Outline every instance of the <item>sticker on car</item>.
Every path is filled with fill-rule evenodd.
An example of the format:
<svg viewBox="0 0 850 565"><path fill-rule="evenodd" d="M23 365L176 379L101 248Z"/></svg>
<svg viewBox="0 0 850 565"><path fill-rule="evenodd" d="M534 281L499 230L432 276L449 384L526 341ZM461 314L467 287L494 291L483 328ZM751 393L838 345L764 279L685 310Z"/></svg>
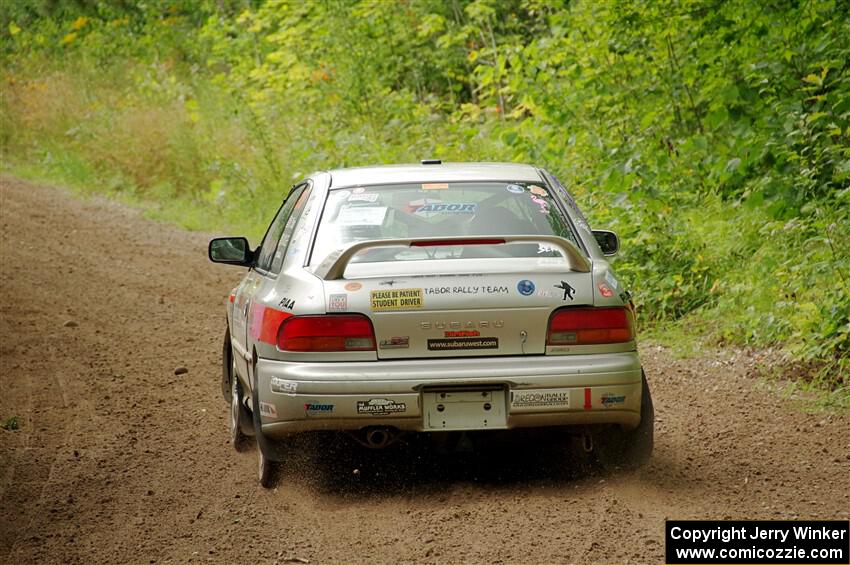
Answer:
<svg viewBox="0 0 850 565"><path fill-rule="evenodd" d="M535 284L529 280L525 279L518 282L517 286L517 290L521 295L525 296L529 296L533 294L535 290Z"/></svg>
<svg viewBox="0 0 850 565"><path fill-rule="evenodd" d="M264 416L276 418L278 414L277 413L276 406L273 404L264 402L260 402L260 412L262 416Z"/></svg>
<svg viewBox="0 0 850 565"><path fill-rule="evenodd" d="M374 398L367 401L357 401L357 413L365 415L385 415L406 412L406 404L396 402L392 400L383 398Z"/></svg>
<svg viewBox="0 0 850 565"><path fill-rule="evenodd" d="M336 220L336 224L340 226L378 226L382 225L388 209L387 207L375 206L349 206L342 209L339 213Z"/></svg>
<svg viewBox="0 0 850 565"><path fill-rule="evenodd" d="M427 344L428 350L434 351L451 350L466 350L489 349L498 349L499 339L494 337L480 337L478 338L458 338L436 339L428 339Z"/></svg>
<svg viewBox="0 0 850 565"><path fill-rule="evenodd" d="M602 395L601 400L602 405L607 408L616 405L620 405L625 403L625 395L618 395L610 393L606 393Z"/></svg>
<svg viewBox="0 0 850 565"><path fill-rule="evenodd" d="M477 204L473 203L429 203L410 207L411 213L417 216L428 218L438 215L474 215L477 210Z"/></svg>
<svg viewBox="0 0 850 565"><path fill-rule="evenodd" d="M355 202L359 201L372 203L376 202L379 196L377 193L356 193L348 197L347 202Z"/></svg>
<svg viewBox="0 0 850 565"><path fill-rule="evenodd" d="M329 297L329 304L328 311L346 311L348 307L347 306L347 294L331 294Z"/></svg>
<svg viewBox="0 0 850 565"><path fill-rule="evenodd" d="M569 389L555 389L551 390L543 390L511 391L511 408L569 408L570 404L570 393Z"/></svg>
<svg viewBox="0 0 850 565"><path fill-rule="evenodd" d="M382 349L394 349L409 348L409 336L398 336L388 339L379 341L379 347Z"/></svg>
<svg viewBox="0 0 850 565"><path fill-rule="evenodd" d="M371 291L370 295L371 299L371 309L374 311L390 311L416 309L420 309L424 307L423 294L423 289L418 288L414 289L403 289L381 290Z"/></svg>
<svg viewBox="0 0 850 565"><path fill-rule="evenodd" d="M565 281L561 281L559 285L554 285L554 288L562 289L564 292L562 300L574 300L574 296L576 291L577 290Z"/></svg>
<svg viewBox="0 0 850 565"><path fill-rule="evenodd" d="M272 392L283 394L293 395L297 393L298 382L294 381L288 380L277 377L271 377L270 381L270 385Z"/></svg>

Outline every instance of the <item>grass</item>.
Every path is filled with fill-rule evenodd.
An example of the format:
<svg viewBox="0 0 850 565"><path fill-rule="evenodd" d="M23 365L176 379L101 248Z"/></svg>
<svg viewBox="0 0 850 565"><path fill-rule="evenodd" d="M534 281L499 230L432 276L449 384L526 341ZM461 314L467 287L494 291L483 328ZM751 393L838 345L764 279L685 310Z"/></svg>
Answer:
<svg viewBox="0 0 850 565"><path fill-rule="evenodd" d="M186 133L185 112L173 106L152 111L149 101L140 99L131 104L125 100L123 109L99 111L117 98L110 85L92 86L58 79L53 74L51 80L35 81L35 86L6 78L13 87L0 105L0 138L5 139L0 167L3 171L25 179L60 184L81 195L102 194L144 210L146 217L178 224L187 229L247 234L258 242L273 206L257 206L246 215L244 197L227 194L237 190L228 184L226 172L217 177L212 175L225 159L232 164L235 156L221 157L231 149L237 154L239 139L219 143L213 138L207 138L211 158L202 156L195 137ZM73 89L85 89L85 95Z"/></svg>
<svg viewBox="0 0 850 565"><path fill-rule="evenodd" d="M102 194L143 209L145 216L189 229L247 236L255 245L291 183L312 170L331 166L389 162L409 162L434 151L446 160L509 159L485 123L455 130L447 121L395 123L382 129L353 117L345 125L279 104L271 116L262 116L199 75L187 78L165 63L127 64L121 73L105 74L72 60L58 69L43 62L1 71L5 94L0 102L0 134L3 170L19 177L63 185L82 195ZM728 345L751 347L785 347L800 360L808 353L793 350L803 344L827 364L793 366L791 373L802 367L807 375L797 386L828 390L826 405L845 406L848 400L846 367L830 368L830 342L823 338L819 325L833 323L840 334L843 313L829 308L843 302L836 284L848 259L836 256L834 249L850 249L850 234L826 226L820 231L806 224L768 219L760 207L732 206L717 195L707 195L696 206L674 210L686 230L664 229L673 210L657 212L648 230L639 230L631 247L646 254L622 256L614 265L644 303L641 338L662 343L679 356L695 357L707 349ZM605 191L584 191L592 205L598 200L608 220L634 221L638 213L605 205ZM690 301L698 305L682 316L675 309ZM672 304L671 311L652 312L652 305ZM823 234L830 233L830 245L824 245ZM657 262L653 269L644 260Z"/></svg>
<svg viewBox="0 0 850 565"><path fill-rule="evenodd" d="M638 328L638 336L641 341L661 345L667 349L674 357L682 359L693 359L705 354L705 350L712 350L717 347L716 343L710 339L704 334L676 321L659 321L646 324Z"/></svg>
<svg viewBox="0 0 850 565"><path fill-rule="evenodd" d="M766 369L760 379L758 388L777 394L781 397L792 402L797 409L803 412L813 414L821 414L844 413L850 411L850 387L845 386L830 390L809 382L794 381L782 377L784 371Z"/></svg>
<svg viewBox="0 0 850 565"><path fill-rule="evenodd" d="M142 210L143 215L149 219L171 223L192 231L211 231L238 234L250 234L254 243L258 243L263 232L255 225L250 225L235 218L230 219L224 218L218 209L202 206L184 198L152 198L148 193L141 197L128 181L116 173L110 177L102 178L83 162L73 155L51 153L47 163L42 164L12 160L5 160L0 166L0 170L15 177L39 183L61 186L84 198L104 196Z"/></svg>
<svg viewBox="0 0 850 565"><path fill-rule="evenodd" d="M6 88L0 106L0 137L3 141L3 170L25 178L61 183L82 194L99 193L142 207L150 217L171 221L193 230L223 230L259 238L274 207L270 203L286 194L287 184L273 196L275 181L256 175L265 170L265 165L241 116L224 116L234 101L212 96L201 105L197 100L163 102L126 80L141 80L131 67L128 78L116 82L71 67L63 71L53 71L38 79L20 80L8 71L3 78Z"/></svg>
<svg viewBox="0 0 850 565"><path fill-rule="evenodd" d="M19 424L17 416L12 416L4 420L0 421L0 428L9 431L14 431L19 429Z"/></svg>

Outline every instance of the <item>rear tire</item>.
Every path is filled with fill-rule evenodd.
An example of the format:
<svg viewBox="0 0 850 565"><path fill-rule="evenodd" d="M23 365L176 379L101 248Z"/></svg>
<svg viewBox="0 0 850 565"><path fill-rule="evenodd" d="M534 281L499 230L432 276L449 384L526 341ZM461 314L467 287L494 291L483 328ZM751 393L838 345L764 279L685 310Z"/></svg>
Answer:
<svg viewBox="0 0 850 565"><path fill-rule="evenodd" d="M263 434L261 416L258 408L260 404L258 390L258 384L256 374L251 376L253 385L252 394L252 405L257 408L251 411L251 418L258 456L258 477L260 485L265 488L272 488L277 485L281 467L280 463L283 459L283 444L279 441L268 438ZM253 373L252 368L256 366L256 353L249 369L249 374Z"/></svg>
<svg viewBox="0 0 850 565"><path fill-rule="evenodd" d="M264 488L270 489L276 486L278 479L279 464L265 457L262 448L261 450L258 445L258 477L260 485Z"/></svg>
<svg viewBox="0 0 850 565"><path fill-rule="evenodd" d="M649 462L654 446L654 408L650 390L644 373L642 371L641 421L639 425L631 430L625 430L619 426L611 428L599 433L594 439L597 460L605 467L636 469L641 467Z"/></svg>
<svg viewBox="0 0 850 565"><path fill-rule="evenodd" d="M232 445L237 452L242 452L246 450L249 439L243 431L243 427L247 425L248 419L247 410L244 404L244 396L241 384L236 373L235 361L231 354L230 399L230 415L229 422L230 440Z"/></svg>

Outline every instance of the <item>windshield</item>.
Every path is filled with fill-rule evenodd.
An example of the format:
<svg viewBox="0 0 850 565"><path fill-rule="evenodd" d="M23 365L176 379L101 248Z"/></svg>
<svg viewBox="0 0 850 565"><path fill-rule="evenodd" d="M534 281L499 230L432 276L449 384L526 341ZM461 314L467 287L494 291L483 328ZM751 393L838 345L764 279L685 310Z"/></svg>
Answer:
<svg viewBox="0 0 850 565"><path fill-rule="evenodd" d="M355 242L366 240L503 235L558 235L578 244L569 224L547 190L540 184L521 182L460 182L456 183L424 183L336 189L330 192L322 216L311 258L311 265L320 264L329 253ZM545 244L514 244L510 245L469 245L405 248L376 248L364 250L352 259L352 263L408 260L523 257L560 257L562 253Z"/></svg>

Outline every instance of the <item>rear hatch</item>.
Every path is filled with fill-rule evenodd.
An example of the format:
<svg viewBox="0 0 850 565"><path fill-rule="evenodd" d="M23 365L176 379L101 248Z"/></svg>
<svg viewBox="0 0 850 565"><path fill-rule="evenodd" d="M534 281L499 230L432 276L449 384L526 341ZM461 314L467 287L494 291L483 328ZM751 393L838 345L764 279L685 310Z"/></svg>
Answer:
<svg viewBox="0 0 850 565"><path fill-rule="evenodd" d="M328 312L359 312L369 317L374 327L379 359L492 356L544 354L549 317L554 310L562 306L593 305L591 273L566 271L563 260L547 265L546 259L514 258L508 270L502 262L485 259L415 262L393 265L394 270L404 269L394 276L380 276L366 265L350 265L345 279L323 281ZM421 270L438 271L464 271L451 274L426 273ZM384 264L373 267L385 271L391 266Z"/></svg>
<svg viewBox="0 0 850 565"><path fill-rule="evenodd" d="M335 189L329 193L311 252L311 272L323 282L328 312L360 312L369 317L374 327L379 359L545 354L548 320L553 310L564 305L592 305L593 299L590 261L581 249L562 206L543 184L531 177L516 182L489 180L453 182L421 182Z"/></svg>

